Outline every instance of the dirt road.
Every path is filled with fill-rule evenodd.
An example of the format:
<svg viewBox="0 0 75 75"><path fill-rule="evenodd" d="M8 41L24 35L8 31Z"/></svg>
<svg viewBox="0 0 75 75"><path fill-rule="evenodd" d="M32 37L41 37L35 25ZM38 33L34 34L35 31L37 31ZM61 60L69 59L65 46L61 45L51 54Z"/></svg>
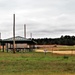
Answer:
<svg viewBox="0 0 75 75"><path fill-rule="evenodd" d="M46 51L49 52L57 54L75 54L75 51ZM44 50L37 49L34 51L39 52L44 52Z"/></svg>

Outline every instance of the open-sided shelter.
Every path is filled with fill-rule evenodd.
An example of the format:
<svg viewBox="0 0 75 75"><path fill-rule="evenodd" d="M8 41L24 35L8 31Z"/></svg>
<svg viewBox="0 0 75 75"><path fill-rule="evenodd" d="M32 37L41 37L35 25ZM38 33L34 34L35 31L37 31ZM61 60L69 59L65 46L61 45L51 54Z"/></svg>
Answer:
<svg viewBox="0 0 75 75"><path fill-rule="evenodd" d="M21 50L25 50L26 49L30 51L35 47L36 42L31 39L27 39L23 37L19 36L16 36L15 39L15 49L16 51ZM9 49L12 50L13 48L13 37L11 38L5 39L1 41L1 44L3 48L2 47L4 53L4 46L6 46L7 53ZM25 44L26 45L27 43L27 47L23 47L21 46ZM16 45L21 44L18 46Z"/></svg>

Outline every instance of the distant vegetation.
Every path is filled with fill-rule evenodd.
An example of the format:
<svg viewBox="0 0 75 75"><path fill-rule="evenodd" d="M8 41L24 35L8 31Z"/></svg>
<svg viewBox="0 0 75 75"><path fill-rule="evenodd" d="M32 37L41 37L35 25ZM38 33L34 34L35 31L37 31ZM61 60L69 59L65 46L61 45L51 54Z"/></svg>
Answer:
<svg viewBox="0 0 75 75"><path fill-rule="evenodd" d="M64 45L75 45L75 36L64 35L66 36L62 36L59 38L44 38L34 39L32 39L38 43L36 44L43 45L48 45L46 44L51 45L49 44L53 45L51 44Z"/></svg>

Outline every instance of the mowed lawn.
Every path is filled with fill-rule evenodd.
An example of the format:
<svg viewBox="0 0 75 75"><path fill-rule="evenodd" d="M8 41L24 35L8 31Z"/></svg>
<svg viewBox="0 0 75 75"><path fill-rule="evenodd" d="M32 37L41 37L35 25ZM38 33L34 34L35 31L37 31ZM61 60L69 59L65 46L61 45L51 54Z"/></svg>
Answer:
<svg viewBox="0 0 75 75"><path fill-rule="evenodd" d="M48 53L46 55L43 53L30 52L22 53L14 53L16 54L10 53L6 53L0 52L0 75L75 75L75 56L67 55L59 55Z"/></svg>

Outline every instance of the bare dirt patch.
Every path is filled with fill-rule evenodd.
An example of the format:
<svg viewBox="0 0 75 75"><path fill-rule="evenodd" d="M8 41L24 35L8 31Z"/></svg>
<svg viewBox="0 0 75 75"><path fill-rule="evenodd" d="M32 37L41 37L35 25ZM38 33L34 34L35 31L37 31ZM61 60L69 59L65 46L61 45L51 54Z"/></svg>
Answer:
<svg viewBox="0 0 75 75"><path fill-rule="evenodd" d="M75 51L46 51L49 52L57 54L75 54ZM34 50L37 52L44 52L44 50L40 49L42 50L39 49Z"/></svg>
<svg viewBox="0 0 75 75"><path fill-rule="evenodd" d="M44 52L44 50L47 50L47 52L58 54L75 54L75 46L71 46L63 45L37 45L38 48L34 51L39 52Z"/></svg>

